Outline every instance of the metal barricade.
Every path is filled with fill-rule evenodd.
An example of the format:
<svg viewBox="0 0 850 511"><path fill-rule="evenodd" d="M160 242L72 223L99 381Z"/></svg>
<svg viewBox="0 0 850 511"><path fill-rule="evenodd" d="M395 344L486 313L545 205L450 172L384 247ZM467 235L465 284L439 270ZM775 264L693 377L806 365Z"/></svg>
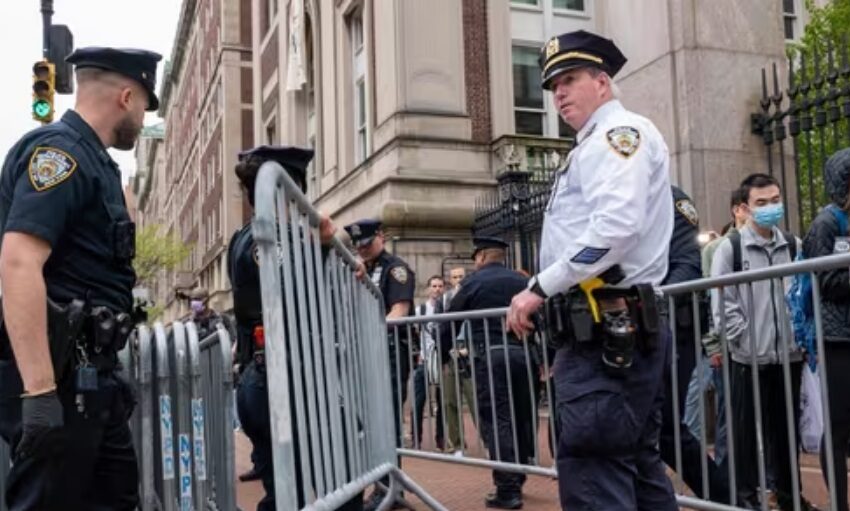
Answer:
<svg viewBox="0 0 850 511"><path fill-rule="evenodd" d="M784 296L794 275L807 274L811 278L816 330L816 352L806 355L817 359L817 379L824 426L823 443L832 445L829 403L827 382L819 272L850 267L850 256L846 253L661 287L667 302L671 363L665 374L666 404L660 447L662 459L669 465L680 506L694 509L715 510L746 509L748 504L760 508L805 509L804 495L814 499L828 491L829 509L836 510L836 479L847 474L836 474L832 449L822 453L822 462L808 455L806 473L797 470L804 456L799 447L799 404L800 372L808 370L794 348L796 344ZM554 385L550 384L551 355L545 336L538 333L516 350L523 355L508 358L502 345L510 345L504 326L505 308L396 319L389 322L397 340L405 336L415 340L429 324L439 326L432 331L437 343L437 355L442 361L446 343L452 354L436 379L428 374L427 363L420 366L423 374L401 384L414 386L411 417L402 417L400 426L410 435L410 447L398 450L402 455L518 473L558 476L554 463L557 453ZM757 360L754 350L744 360L734 354L729 339L737 343L743 330L752 339L769 326L746 320L734 337L727 330L736 311L727 308L725 290L733 289L751 303L762 290L758 286L769 287L775 295L775 361ZM725 419L726 425L712 425L704 391L691 389L691 403L684 402L691 378L700 383L712 371L725 391L718 401L717 419ZM523 452L520 437L523 427L516 403L539 405L541 394L546 400L529 416L535 436L530 455L507 458L502 451L507 445L511 453ZM742 502L739 493L747 489L741 482L741 441L746 450L752 448L752 469L742 476L755 479L755 501ZM719 367L711 368L702 346L709 333L717 338L721 351ZM450 421L458 425L456 455L438 448L437 434L448 437ZM507 440L486 442L481 423L500 424L509 431ZM519 363L530 379L518 392L516 381L500 373L511 374L510 359ZM445 382L449 372L462 373L457 351L467 350L471 374ZM736 439L735 422L741 423L746 412L753 416L747 419L748 438ZM453 421L448 420L447 398L454 398L461 417ZM469 327L484 324L484 338L470 341ZM715 309L709 329L706 293L713 293ZM700 431L693 432L684 421L685 407ZM502 402L504 418L494 412L500 391L507 399ZM711 440L708 429L725 432L725 440ZM541 358L535 367L529 348L539 347ZM472 399L465 397L464 384L473 385ZM438 402L436 413L429 404L427 414L422 403ZM725 463L715 462L725 446ZM782 480L788 487L787 495L777 488ZM420 395L417 404L416 378L419 377ZM414 352L410 352L410 365L416 367ZM488 326L495 326L499 334L494 336ZM730 370L741 371L737 380ZM504 356L505 365L493 357ZM483 404L489 414L480 413ZM826 503L822 496L816 504ZM487 385L483 393L477 387Z"/></svg>
<svg viewBox="0 0 850 511"><path fill-rule="evenodd" d="M413 386L410 421L400 416L399 428L410 434L410 447L398 450L402 455L527 474L555 477L557 473L554 463L557 446L554 442L555 414L539 403L554 403L554 389L548 376L551 366L546 336L538 333L523 343L512 341L505 328L505 309L487 309L394 319L389 322L396 338L405 336L418 344L424 329L431 328L436 350L430 353L438 359L441 371L434 377L427 368L428 361L418 363L415 349L409 351L409 364L414 368L412 382L401 382ZM480 339L471 339L473 326L484 331ZM506 439L496 440L501 430L507 430ZM435 414L431 401L438 403ZM430 413L424 414L426 405Z"/></svg>
<svg viewBox="0 0 850 511"><path fill-rule="evenodd" d="M319 215L279 164L269 161L261 166L256 185L256 205L253 233L259 248L264 327L277 509L335 509L386 475L391 482L388 498L395 499L403 486L434 509L445 509L397 468L389 371L374 362L389 360L384 313L378 289L369 282L358 282L354 275L355 259L337 240L325 251L319 242Z"/></svg>
<svg viewBox="0 0 850 511"><path fill-rule="evenodd" d="M193 510L197 509L226 510L236 509L233 428L226 425L233 423L233 382L231 368L231 342L227 331L221 328L202 341L198 339L197 329L193 323L175 322L167 328L162 323L155 323L152 328L141 324L120 356L124 373L138 395L138 405L130 422L139 462L141 508L145 511Z"/></svg>

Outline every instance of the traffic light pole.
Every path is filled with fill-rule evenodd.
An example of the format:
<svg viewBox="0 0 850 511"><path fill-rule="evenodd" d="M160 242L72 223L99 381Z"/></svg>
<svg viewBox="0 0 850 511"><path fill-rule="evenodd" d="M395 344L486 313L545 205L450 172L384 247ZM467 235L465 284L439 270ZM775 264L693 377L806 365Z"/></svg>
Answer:
<svg viewBox="0 0 850 511"><path fill-rule="evenodd" d="M41 10L43 22L43 56L45 60L49 60L50 38L50 28L52 23L53 7L53 0L41 0Z"/></svg>

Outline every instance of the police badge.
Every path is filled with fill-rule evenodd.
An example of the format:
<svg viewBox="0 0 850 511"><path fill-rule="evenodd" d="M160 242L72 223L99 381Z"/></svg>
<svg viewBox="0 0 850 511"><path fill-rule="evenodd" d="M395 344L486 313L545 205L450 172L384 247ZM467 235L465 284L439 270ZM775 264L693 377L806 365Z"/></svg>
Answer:
<svg viewBox="0 0 850 511"><path fill-rule="evenodd" d="M695 226L697 226L699 222L698 213L694 205L691 201L686 199L682 199L675 202L676 209L686 218L686 220L690 223Z"/></svg>
<svg viewBox="0 0 850 511"><path fill-rule="evenodd" d="M558 37L554 37L548 41L545 47L545 59L547 60L560 51L559 45L559 41Z"/></svg>
<svg viewBox="0 0 850 511"><path fill-rule="evenodd" d="M638 130L629 126L622 126L611 129L607 133L607 138L610 146L616 153L627 159L637 152L640 144L640 134Z"/></svg>
<svg viewBox="0 0 850 511"><path fill-rule="evenodd" d="M397 281L402 284L406 283L408 279L408 274L406 268L403 266L397 266L391 269L391 276Z"/></svg>
<svg viewBox="0 0 850 511"><path fill-rule="evenodd" d="M32 186L36 191L40 192L56 186L71 176L77 167L77 163L72 157L62 150L50 147L38 147L31 156L29 164L28 172Z"/></svg>

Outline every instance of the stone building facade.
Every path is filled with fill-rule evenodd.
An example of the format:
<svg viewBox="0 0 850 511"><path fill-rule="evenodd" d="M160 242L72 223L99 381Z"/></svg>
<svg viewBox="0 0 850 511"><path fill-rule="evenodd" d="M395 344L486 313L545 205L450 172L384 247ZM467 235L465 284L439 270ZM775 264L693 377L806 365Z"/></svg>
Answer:
<svg viewBox="0 0 850 511"><path fill-rule="evenodd" d="M143 156L136 179L139 183L138 206L140 227L152 223L161 226L162 233L172 233L192 248L191 255L174 271L162 272L156 282L145 283L155 303L164 307L167 320L187 313L186 292L201 285L211 292L211 306L223 311L231 307L226 270L226 247L230 234L244 224L242 195L233 172L238 152L253 145L251 21L251 0L183 0L174 46L161 85L159 114L164 120L164 136L141 144L136 158Z"/></svg>

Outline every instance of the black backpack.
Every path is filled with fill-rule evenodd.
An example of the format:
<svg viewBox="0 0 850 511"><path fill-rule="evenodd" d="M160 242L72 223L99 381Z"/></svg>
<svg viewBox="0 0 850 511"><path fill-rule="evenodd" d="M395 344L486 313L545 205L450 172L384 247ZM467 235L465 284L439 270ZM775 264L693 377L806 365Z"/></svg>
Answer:
<svg viewBox="0 0 850 511"><path fill-rule="evenodd" d="M736 230L728 234L728 236L732 245L733 257L733 272L738 272L742 271L742 244L740 232ZM796 260L797 250L797 244L796 237L791 233L783 230L782 233L787 242L790 255L790 259L792 262Z"/></svg>

